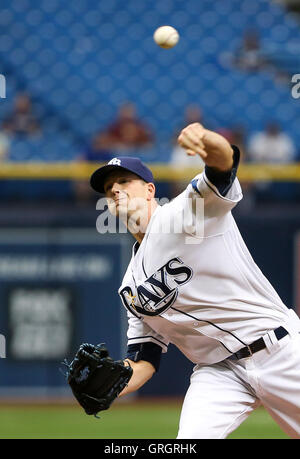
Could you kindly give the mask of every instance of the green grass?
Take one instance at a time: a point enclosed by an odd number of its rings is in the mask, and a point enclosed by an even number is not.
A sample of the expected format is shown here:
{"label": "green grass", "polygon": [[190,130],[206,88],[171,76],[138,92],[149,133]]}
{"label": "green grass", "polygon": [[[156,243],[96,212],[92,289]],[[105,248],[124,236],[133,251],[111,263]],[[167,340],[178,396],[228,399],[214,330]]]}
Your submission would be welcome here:
{"label": "green grass", "polygon": [[[78,406],[54,405],[31,405],[13,406],[1,405],[0,410],[0,439],[115,439],[171,439],[176,437],[181,405],[179,402],[162,402],[145,403],[141,401],[137,403],[115,403],[110,410],[103,412],[98,420],[91,416],[87,416]],[[252,413],[249,417],[229,438],[234,439],[279,439],[288,438],[266,412],[261,408]]]}

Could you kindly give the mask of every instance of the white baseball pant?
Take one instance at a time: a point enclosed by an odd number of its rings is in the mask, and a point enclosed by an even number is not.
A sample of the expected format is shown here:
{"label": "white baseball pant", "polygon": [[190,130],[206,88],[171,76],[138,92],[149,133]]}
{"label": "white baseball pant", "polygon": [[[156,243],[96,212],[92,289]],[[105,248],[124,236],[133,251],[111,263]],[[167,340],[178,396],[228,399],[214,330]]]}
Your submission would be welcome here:
{"label": "white baseball pant", "polygon": [[177,439],[224,439],[241,424],[256,407],[262,404],[281,428],[292,438],[300,439],[300,332],[294,331],[280,340],[274,339],[274,333],[265,335],[264,339],[267,347],[249,357],[236,361],[226,360],[216,364],[204,366],[197,365],[194,369],[189,388],[186,394],[182,409]]}

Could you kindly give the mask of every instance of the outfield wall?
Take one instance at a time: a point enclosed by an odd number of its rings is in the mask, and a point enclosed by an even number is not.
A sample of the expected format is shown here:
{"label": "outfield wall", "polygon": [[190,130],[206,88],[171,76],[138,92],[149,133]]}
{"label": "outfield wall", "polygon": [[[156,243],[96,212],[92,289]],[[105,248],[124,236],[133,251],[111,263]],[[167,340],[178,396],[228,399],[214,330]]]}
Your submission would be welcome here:
{"label": "outfield wall", "polygon": [[[126,345],[126,316],[117,294],[117,290],[131,253],[132,238],[128,235],[98,235],[95,226],[95,209],[79,213],[77,209],[56,211],[44,208],[27,210],[27,223],[22,228],[17,221],[19,215],[16,208],[15,217],[10,216],[10,220],[0,229],[0,332],[6,342],[6,358],[0,359],[0,396],[65,396],[71,394],[59,369],[63,367],[60,362],[66,357],[70,359],[81,342],[106,342],[114,359],[123,356]],[[298,309],[300,296],[298,292],[300,266],[300,215],[296,208],[284,212],[276,209],[246,215],[237,213],[236,217],[242,234],[254,258],[288,306]],[[140,395],[163,396],[183,395],[188,385],[192,365],[171,345],[168,353],[163,356],[160,372],[140,391]]]}

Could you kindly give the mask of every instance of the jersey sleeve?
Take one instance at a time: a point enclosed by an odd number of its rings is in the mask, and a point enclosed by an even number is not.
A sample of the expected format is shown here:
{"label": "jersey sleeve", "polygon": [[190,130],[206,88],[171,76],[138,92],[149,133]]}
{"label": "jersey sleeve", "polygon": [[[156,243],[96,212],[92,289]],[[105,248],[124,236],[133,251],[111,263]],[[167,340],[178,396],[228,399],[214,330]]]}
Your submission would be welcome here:
{"label": "jersey sleeve", "polygon": [[159,370],[162,352],[162,348],[158,345],[154,343],[150,342],[145,343],[133,344],[128,345],[126,357],[135,362],[142,360],[146,361],[151,363],[157,372]]}
{"label": "jersey sleeve", "polygon": [[234,207],[242,198],[242,189],[236,176],[240,158],[240,153],[238,148],[232,145],[233,151],[233,165],[231,170],[227,172],[219,172],[210,167],[206,166],[203,172],[194,178],[190,183],[187,190],[191,193],[191,189],[201,197],[209,202],[217,202],[219,197],[220,204],[230,208]]}
{"label": "jersey sleeve", "polygon": [[232,218],[231,211],[242,198],[242,192],[241,187],[236,175],[240,157],[240,153],[237,147],[232,146],[233,150],[233,165],[231,170],[227,172],[217,172],[214,168],[207,167],[199,174],[191,180],[187,187],[182,193],[169,203],[169,214],[175,219],[182,223],[183,232],[199,240],[207,236],[211,236],[224,233],[232,223]]}
{"label": "jersey sleeve", "polygon": [[143,320],[136,317],[128,311],[128,328],[127,335],[128,343],[127,341],[128,346],[133,344],[148,343],[153,343],[161,347],[163,353],[167,352],[169,342],[163,337],[157,333],[147,324]]}
{"label": "jersey sleeve", "polygon": [[185,192],[185,197],[193,198],[198,197],[202,198],[204,201],[204,207],[207,215],[213,215],[218,216],[228,212],[243,198],[241,186],[236,176],[240,158],[240,153],[238,147],[232,146],[234,152],[233,157],[233,165],[231,170],[227,172],[218,172],[214,169],[206,166],[203,172],[192,179]]}

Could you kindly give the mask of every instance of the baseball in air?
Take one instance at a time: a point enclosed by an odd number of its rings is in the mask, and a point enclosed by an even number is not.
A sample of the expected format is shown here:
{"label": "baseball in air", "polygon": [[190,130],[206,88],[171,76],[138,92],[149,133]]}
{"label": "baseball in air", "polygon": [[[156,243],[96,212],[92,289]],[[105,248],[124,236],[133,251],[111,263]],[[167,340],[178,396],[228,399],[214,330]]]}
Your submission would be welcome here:
{"label": "baseball in air", "polygon": [[177,30],[171,26],[161,26],[155,30],[153,37],[156,44],[162,48],[168,49],[173,47],[178,43],[179,39],[179,34]]}

